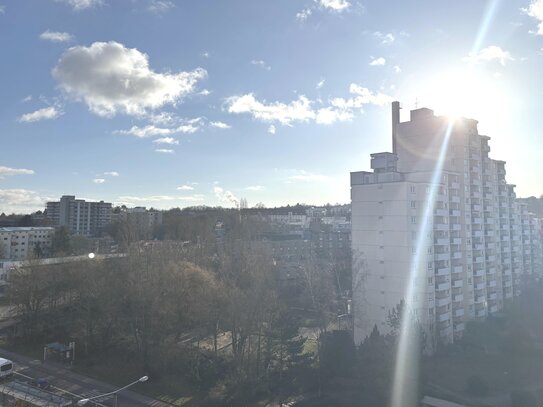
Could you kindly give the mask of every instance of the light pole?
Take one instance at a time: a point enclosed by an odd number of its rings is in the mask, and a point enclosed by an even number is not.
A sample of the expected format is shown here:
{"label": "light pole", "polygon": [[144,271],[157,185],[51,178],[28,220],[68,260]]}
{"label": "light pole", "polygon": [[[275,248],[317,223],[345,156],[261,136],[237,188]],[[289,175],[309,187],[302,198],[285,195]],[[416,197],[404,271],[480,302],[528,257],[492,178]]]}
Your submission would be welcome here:
{"label": "light pole", "polygon": [[79,406],[83,406],[87,404],[88,402],[96,399],[100,399],[114,395],[115,397],[115,407],[117,406],[117,394],[122,391],[136,384],[141,382],[145,382],[148,380],[148,376],[144,376],[131,383],[112,392],[107,393],[89,398],[82,399],[77,402],[78,407]]}

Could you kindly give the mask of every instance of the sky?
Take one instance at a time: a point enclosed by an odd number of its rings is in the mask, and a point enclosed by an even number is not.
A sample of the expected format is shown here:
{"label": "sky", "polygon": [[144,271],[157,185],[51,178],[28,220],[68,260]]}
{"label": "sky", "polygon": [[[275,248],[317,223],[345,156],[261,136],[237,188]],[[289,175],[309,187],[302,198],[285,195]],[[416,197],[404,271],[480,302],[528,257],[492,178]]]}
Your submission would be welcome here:
{"label": "sky", "polygon": [[65,194],[131,206],[163,208],[204,205],[233,207],[243,197],[252,205],[348,203],[350,199],[349,172],[369,169],[369,153],[391,150],[390,102],[398,99],[402,105],[402,120],[408,120],[409,109],[431,107],[439,114],[461,115],[479,120],[479,133],[491,136],[491,158],[506,160],[507,181],[517,185],[517,196],[543,195],[543,127],[541,102],[543,90],[543,0],[466,0],[450,1],[354,0],[198,0],[0,0],[0,212],[28,213]]}

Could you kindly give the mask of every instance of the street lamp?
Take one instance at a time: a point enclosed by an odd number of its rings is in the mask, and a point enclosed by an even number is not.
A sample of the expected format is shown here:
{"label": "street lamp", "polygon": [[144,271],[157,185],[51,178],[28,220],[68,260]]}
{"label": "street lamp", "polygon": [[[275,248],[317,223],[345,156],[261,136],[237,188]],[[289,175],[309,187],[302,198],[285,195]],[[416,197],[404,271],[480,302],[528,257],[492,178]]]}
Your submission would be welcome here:
{"label": "street lamp", "polygon": [[86,405],[88,402],[97,399],[101,399],[110,396],[115,395],[115,406],[117,406],[117,397],[116,397],[118,393],[134,385],[141,382],[145,382],[148,380],[148,376],[144,376],[131,383],[112,392],[96,396],[89,398],[82,399],[77,402],[77,405],[80,406]]}

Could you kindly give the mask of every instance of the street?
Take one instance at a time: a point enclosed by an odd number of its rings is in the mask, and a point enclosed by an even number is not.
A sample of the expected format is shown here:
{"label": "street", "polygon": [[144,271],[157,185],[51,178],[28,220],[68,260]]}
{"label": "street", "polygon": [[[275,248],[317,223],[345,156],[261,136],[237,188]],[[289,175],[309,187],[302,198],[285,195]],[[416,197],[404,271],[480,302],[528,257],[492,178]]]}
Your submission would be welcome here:
{"label": "street", "polygon": [[[55,363],[43,363],[39,360],[33,360],[24,356],[2,349],[0,349],[0,357],[9,359],[14,362],[15,380],[26,381],[33,379],[46,379],[55,393],[61,394],[68,398],[76,400],[84,398],[88,398],[118,390],[118,386],[105,383],[99,381],[74,372],[63,366]],[[118,395],[118,407],[141,407],[145,406],[164,407],[169,407],[173,405],[171,404],[144,396],[129,390],[125,390]],[[113,399],[101,401],[96,405],[110,407],[114,405]],[[127,378],[127,384],[139,378]],[[145,383],[135,385],[136,388],[145,386]],[[96,404],[89,403],[86,405],[94,407]]]}

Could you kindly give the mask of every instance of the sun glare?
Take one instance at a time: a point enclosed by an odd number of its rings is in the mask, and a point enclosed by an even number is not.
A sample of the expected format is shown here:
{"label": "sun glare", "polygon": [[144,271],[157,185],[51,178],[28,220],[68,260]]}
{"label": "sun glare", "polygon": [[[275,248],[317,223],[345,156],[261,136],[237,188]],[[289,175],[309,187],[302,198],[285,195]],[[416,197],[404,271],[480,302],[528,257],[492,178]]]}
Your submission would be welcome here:
{"label": "sun glare", "polygon": [[494,116],[501,111],[501,105],[504,100],[504,96],[501,90],[498,79],[494,76],[480,73],[468,70],[461,70],[444,73],[429,80],[426,85],[422,87],[420,95],[425,106],[430,106],[435,110],[437,114],[449,116],[453,118],[462,116],[465,117],[482,119],[490,116]]}

